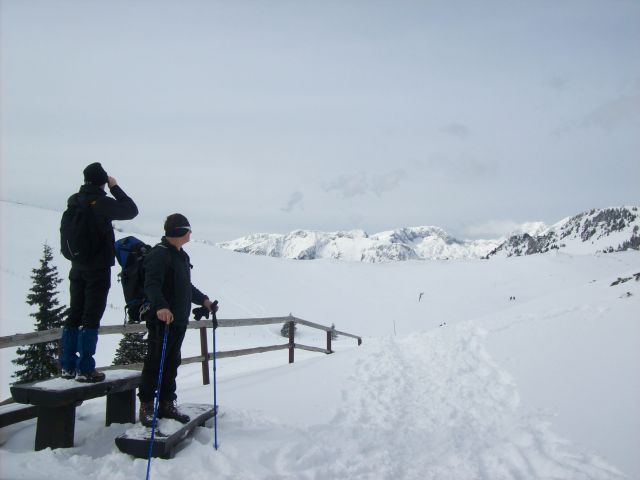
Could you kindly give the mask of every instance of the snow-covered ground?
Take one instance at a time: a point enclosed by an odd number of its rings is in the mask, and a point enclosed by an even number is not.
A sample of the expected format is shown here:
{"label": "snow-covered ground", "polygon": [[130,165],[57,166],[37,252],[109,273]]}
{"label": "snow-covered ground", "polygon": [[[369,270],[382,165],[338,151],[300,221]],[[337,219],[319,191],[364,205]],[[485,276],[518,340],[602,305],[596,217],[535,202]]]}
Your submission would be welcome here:
{"label": "snow-covered ground", "polygon": [[[333,356],[296,351],[296,363],[289,365],[284,351],[218,361],[219,432],[220,450],[213,451],[213,428],[199,428],[173,460],[153,460],[152,478],[303,479],[595,479],[640,478],[640,314],[640,282],[633,280],[610,287],[613,280],[640,272],[640,255],[637,251],[595,255],[548,254],[488,260],[416,261],[369,264],[330,260],[298,261],[238,254],[195,241],[186,246],[192,259],[194,283],[221,302],[220,318],[293,315],[364,336],[360,348],[352,338],[338,338]],[[113,439],[131,426],[104,426],[104,399],[95,399],[77,408],[75,448],[33,452],[35,419],[0,430],[0,478],[128,479],[145,477],[146,463],[119,453]],[[31,283],[29,276],[41,256],[44,240],[57,249],[59,213],[1,202],[0,335],[31,331],[32,323],[24,300]],[[218,350],[282,343],[278,326],[218,329]],[[181,366],[178,382],[180,403],[212,403],[212,386],[201,386],[200,365]],[[122,323],[122,299],[114,268],[108,308],[103,324]],[[0,398],[7,398],[15,349],[0,350]],[[112,360],[119,336],[100,336],[98,364],[107,366]],[[300,326],[301,343],[322,347],[322,335]],[[187,335],[183,356],[196,355],[199,350],[199,336],[193,331]],[[55,257],[63,279],[69,268],[60,256]],[[66,302],[66,281],[60,299]]]}

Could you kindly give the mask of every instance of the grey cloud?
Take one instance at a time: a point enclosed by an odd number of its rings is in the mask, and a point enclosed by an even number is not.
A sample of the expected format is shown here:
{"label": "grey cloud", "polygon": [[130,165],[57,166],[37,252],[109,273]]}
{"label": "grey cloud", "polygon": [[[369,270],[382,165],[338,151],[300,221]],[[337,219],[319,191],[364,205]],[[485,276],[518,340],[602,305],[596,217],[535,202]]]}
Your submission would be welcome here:
{"label": "grey cloud", "polygon": [[281,209],[286,212],[290,212],[297,206],[302,206],[303,195],[300,191],[296,191],[291,194],[286,206]]}
{"label": "grey cloud", "polygon": [[395,189],[408,175],[406,171],[399,169],[387,173],[371,175],[362,172],[350,175],[342,175],[336,179],[323,185],[323,189],[327,192],[336,191],[340,193],[346,198],[373,193],[380,197],[384,193]]}
{"label": "grey cloud", "polygon": [[583,128],[587,128],[594,127],[609,131],[633,121],[640,117],[640,92],[633,95],[626,95],[612,100],[600,106],[589,113],[580,121],[579,126]]}
{"label": "grey cloud", "polygon": [[375,175],[372,180],[372,185],[371,189],[376,195],[381,196],[385,192],[395,189],[402,181],[408,177],[407,172],[401,169],[385,174]]}
{"label": "grey cloud", "polygon": [[328,182],[323,185],[323,189],[327,192],[336,191],[342,193],[343,196],[347,198],[366,194],[369,189],[369,182],[367,176],[364,172],[359,172],[361,173],[350,175],[342,175],[333,181],[332,182]]}
{"label": "grey cloud", "polygon": [[496,173],[497,169],[496,165],[491,163],[483,162],[470,155],[461,154],[455,157],[447,155],[434,155],[423,163],[424,167],[432,171],[439,172],[447,177],[458,178],[481,178]]}
{"label": "grey cloud", "polygon": [[559,76],[556,76],[551,78],[546,82],[548,86],[552,88],[553,90],[562,91],[566,90],[568,83],[567,79],[563,77]]}
{"label": "grey cloud", "polygon": [[623,95],[606,102],[595,108],[578,120],[568,124],[561,126],[553,131],[554,136],[560,136],[579,129],[599,129],[608,132],[637,121],[640,117],[640,91],[635,93]]}
{"label": "grey cloud", "polygon": [[466,126],[462,124],[458,123],[451,123],[440,128],[440,131],[448,135],[460,138],[467,138],[470,134],[470,129]]}

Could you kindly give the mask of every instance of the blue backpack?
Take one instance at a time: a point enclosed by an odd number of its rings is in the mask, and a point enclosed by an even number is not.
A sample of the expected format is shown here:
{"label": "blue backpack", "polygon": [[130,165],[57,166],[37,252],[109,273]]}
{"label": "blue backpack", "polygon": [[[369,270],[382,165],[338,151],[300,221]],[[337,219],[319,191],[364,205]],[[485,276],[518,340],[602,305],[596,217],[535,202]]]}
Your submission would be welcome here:
{"label": "blue backpack", "polygon": [[141,320],[141,313],[149,306],[144,297],[144,271],[143,264],[144,258],[152,248],[137,238],[132,236],[128,236],[118,240],[115,243],[116,258],[122,269],[118,275],[119,281],[122,286],[126,304],[124,308],[129,319],[129,323],[139,323]]}

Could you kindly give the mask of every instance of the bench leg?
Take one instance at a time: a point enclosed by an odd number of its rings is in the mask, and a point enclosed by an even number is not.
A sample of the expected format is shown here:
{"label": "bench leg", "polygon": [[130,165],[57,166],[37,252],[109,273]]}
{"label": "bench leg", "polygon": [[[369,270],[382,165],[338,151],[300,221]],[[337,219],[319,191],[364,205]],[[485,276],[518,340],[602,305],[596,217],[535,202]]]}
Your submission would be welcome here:
{"label": "bench leg", "polygon": [[136,400],[135,389],[107,395],[106,416],[105,423],[107,427],[113,423],[135,423],[136,419]]}
{"label": "bench leg", "polygon": [[38,406],[38,417],[36,431],[35,446],[35,450],[38,451],[49,447],[53,449],[58,448],[69,448],[74,446],[75,411],[76,409],[75,403],[71,405],[53,408]]}

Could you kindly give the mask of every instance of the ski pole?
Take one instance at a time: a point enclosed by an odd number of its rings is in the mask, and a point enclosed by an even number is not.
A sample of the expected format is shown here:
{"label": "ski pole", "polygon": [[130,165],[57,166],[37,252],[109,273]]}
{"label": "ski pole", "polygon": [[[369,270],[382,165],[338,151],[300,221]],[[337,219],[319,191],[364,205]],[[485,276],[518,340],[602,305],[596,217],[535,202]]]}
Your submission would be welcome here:
{"label": "ski pole", "polygon": [[[214,398],[214,447],[216,451],[218,449],[217,428],[218,409],[217,398],[217,389],[216,366],[216,329],[214,324],[213,333],[213,372]],[[212,303],[212,320],[217,324],[217,320],[216,311],[218,302],[217,300]]]}
{"label": "ski pole", "polygon": [[146,476],[146,480],[149,480],[153,445],[157,420],[158,405],[164,365],[168,334],[169,324],[165,324],[160,366],[157,384],[157,388],[155,394],[153,418],[151,436],[149,445],[148,462]]}

